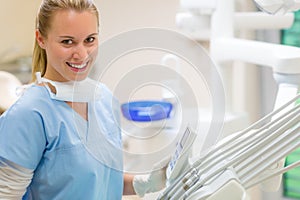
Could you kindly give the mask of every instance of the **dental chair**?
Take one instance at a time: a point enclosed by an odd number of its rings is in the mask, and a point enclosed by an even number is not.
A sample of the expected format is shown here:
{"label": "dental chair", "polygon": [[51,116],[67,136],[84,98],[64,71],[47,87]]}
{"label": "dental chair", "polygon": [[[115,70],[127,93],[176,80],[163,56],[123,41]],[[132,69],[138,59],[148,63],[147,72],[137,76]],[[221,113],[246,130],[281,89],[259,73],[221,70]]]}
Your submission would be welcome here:
{"label": "dental chair", "polygon": [[18,98],[16,91],[18,90],[16,89],[22,85],[22,84],[18,78],[14,75],[8,72],[4,71],[0,71],[0,114],[2,113],[10,107]]}

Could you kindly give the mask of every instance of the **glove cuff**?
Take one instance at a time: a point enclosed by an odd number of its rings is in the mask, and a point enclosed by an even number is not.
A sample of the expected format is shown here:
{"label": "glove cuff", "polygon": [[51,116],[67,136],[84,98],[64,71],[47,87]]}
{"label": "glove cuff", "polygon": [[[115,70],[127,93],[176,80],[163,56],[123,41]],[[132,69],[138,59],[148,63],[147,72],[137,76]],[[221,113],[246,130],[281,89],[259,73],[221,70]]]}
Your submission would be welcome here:
{"label": "glove cuff", "polygon": [[147,193],[148,189],[148,179],[149,175],[136,175],[135,177],[134,175],[133,182],[133,187],[136,193],[139,197],[142,197]]}

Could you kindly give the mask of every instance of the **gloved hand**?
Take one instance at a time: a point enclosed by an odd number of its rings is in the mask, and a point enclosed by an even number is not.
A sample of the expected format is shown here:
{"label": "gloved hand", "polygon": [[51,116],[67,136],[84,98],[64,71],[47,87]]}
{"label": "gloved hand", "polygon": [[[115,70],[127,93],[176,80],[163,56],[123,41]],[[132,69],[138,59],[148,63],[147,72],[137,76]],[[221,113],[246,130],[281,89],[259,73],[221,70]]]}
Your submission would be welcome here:
{"label": "gloved hand", "polygon": [[134,176],[133,181],[133,186],[135,191],[138,196],[142,197],[147,193],[155,192],[159,191],[165,187],[166,185],[166,167],[170,159],[171,158],[167,158],[157,164],[153,167],[153,169],[150,174],[144,175],[138,175]]}

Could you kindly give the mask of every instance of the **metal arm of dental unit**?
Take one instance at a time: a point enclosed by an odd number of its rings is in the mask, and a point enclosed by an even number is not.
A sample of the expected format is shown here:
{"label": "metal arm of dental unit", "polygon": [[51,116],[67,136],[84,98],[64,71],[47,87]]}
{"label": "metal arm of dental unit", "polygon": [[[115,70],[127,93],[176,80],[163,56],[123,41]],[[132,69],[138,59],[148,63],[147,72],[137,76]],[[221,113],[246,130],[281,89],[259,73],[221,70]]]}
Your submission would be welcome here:
{"label": "metal arm of dental unit", "polygon": [[[278,108],[282,104],[293,97],[298,93],[300,84],[300,49],[296,47],[282,45],[236,38],[234,35],[235,29],[233,18],[235,12],[234,5],[234,0],[227,0],[225,1],[218,1],[216,9],[212,16],[211,33],[211,56],[218,64],[225,81],[225,89],[226,87],[226,78],[228,75],[226,71],[226,62],[231,61],[241,61],[268,67],[272,68],[274,77],[278,84],[278,91],[274,109]],[[277,176],[277,180],[273,179],[268,185],[275,190],[279,188],[281,181],[281,176]],[[276,165],[280,169],[284,164],[284,158]],[[256,20],[256,23],[263,27],[263,21]],[[249,22],[245,21],[246,25]]]}
{"label": "metal arm of dental unit", "polygon": [[300,147],[300,105],[295,105],[295,101],[300,98],[300,93],[297,96],[257,122],[240,132],[235,133],[224,138],[211,148],[208,152],[197,158],[195,162],[191,162],[189,167],[183,170],[180,176],[168,186],[158,199],[163,200],[169,199],[172,200],[180,200],[184,199],[189,200],[221,200],[225,199],[236,200],[246,200],[247,198],[245,190],[257,184],[263,183],[270,178],[280,175],[287,171],[300,165],[300,159],[294,163],[282,168],[276,168],[269,170],[273,166],[280,160],[296,149]]}
{"label": "metal arm of dental unit", "polygon": [[[281,27],[271,24],[272,16],[261,15],[261,13],[251,13],[252,17],[246,14],[240,14],[242,19],[237,19],[233,0],[216,0],[216,6],[213,10],[212,14],[210,36],[210,50],[212,58],[218,65],[224,80],[226,89],[226,68],[228,61],[240,61],[270,67],[273,71],[274,77],[278,84],[278,91],[275,104],[274,111],[254,124],[242,131],[231,135],[220,141],[207,152],[195,161],[190,163],[190,167],[184,170],[180,176],[165,189],[158,199],[219,200],[225,199],[238,200],[248,200],[245,190],[257,184],[265,183],[272,178],[273,187],[278,188],[281,181],[281,175],[287,171],[300,165],[300,159],[295,163],[285,167],[283,165],[284,158],[291,152],[300,147],[300,106],[295,106],[296,100],[300,98],[299,92],[300,80],[300,48],[237,38],[233,35],[238,25],[247,26],[253,29],[265,27],[286,28],[292,24],[293,18],[290,14],[283,16],[274,15],[274,19],[279,18],[286,22]],[[276,8],[269,7],[272,0],[256,0],[258,7],[265,7],[271,13],[284,13],[290,10],[296,10],[300,8],[298,0],[274,0]],[[277,6],[278,2],[284,2],[284,6]],[[285,2],[295,2],[294,6]],[[185,0],[189,3],[198,1]],[[239,23],[243,18],[247,21]]]}
{"label": "metal arm of dental unit", "polygon": [[[292,85],[295,89],[294,94],[292,94],[287,98],[292,98],[297,92],[300,83],[300,69],[299,65],[300,61],[300,49],[296,47],[257,41],[236,38],[234,35],[235,29],[237,28],[234,22],[235,11],[234,6],[234,0],[228,0],[224,1],[219,1],[213,14],[212,13],[211,32],[211,44],[210,49],[212,58],[217,62],[225,83],[225,88],[228,74],[226,74],[226,62],[231,61],[241,61],[268,67],[272,68],[275,79],[279,84],[279,91],[276,99],[275,108],[282,104],[277,101],[282,101],[281,91],[287,84]],[[266,21],[261,20],[257,17],[255,21],[258,27],[263,27]],[[294,18],[286,18],[286,24],[290,25]],[[248,21],[244,21],[244,24],[252,24],[252,22],[249,18]],[[270,24],[265,24],[266,28],[270,26]],[[225,91],[229,93],[231,91]]]}

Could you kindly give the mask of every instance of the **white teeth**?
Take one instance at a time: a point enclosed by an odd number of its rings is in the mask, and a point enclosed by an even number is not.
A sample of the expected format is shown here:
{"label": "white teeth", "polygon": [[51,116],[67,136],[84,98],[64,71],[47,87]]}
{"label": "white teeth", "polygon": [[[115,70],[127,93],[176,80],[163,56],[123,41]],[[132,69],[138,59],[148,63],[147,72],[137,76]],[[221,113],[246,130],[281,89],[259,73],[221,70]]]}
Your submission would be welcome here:
{"label": "white teeth", "polygon": [[71,67],[81,69],[83,68],[88,64],[86,63],[80,65],[77,65],[69,63],[69,64]]}

